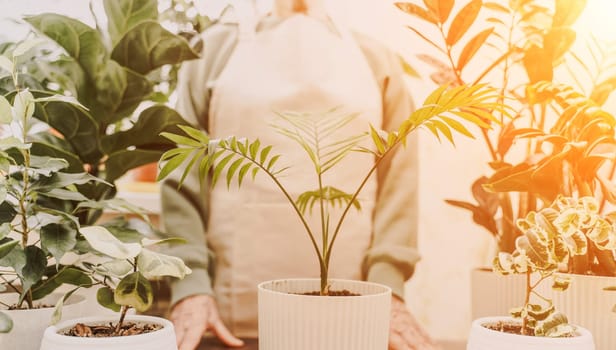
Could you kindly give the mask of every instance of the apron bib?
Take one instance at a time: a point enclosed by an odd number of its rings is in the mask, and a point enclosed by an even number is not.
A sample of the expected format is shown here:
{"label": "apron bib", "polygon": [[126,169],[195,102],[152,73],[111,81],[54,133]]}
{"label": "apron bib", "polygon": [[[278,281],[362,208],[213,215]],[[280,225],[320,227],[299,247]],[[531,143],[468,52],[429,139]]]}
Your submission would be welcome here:
{"label": "apron bib", "polygon": [[[240,26],[239,41],[226,66],[214,85],[210,108],[209,131],[213,137],[237,136],[260,140],[262,145],[274,145],[270,154],[281,154],[277,167],[289,166],[281,180],[293,198],[305,191],[318,189],[317,178],[308,157],[297,143],[277,133],[270,125],[277,122],[275,111],[318,113],[339,106],[342,112],[361,114],[337,134],[336,138],[354,135],[367,131],[369,122],[380,127],[382,118],[381,95],[371,70],[360,49],[347,31],[334,32],[320,21],[303,15],[294,15],[272,28],[255,32],[255,26]],[[234,183],[229,190],[223,179],[211,190],[208,229],[208,243],[215,255],[214,290],[223,320],[236,335],[242,337],[257,337],[257,284],[270,279],[319,277],[318,260],[303,226],[286,199],[267,175],[259,173],[254,181],[246,179],[239,190]],[[366,185],[360,196],[362,211],[349,211],[335,245],[330,264],[330,278],[361,279],[361,262],[370,243],[376,183],[374,176]],[[324,176],[324,184],[353,192],[375,160],[368,154],[354,152]],[[318,240],[321,235],[318,210],[308,220]],[[332,227],[341,215],[341,210],[331,210]]]}

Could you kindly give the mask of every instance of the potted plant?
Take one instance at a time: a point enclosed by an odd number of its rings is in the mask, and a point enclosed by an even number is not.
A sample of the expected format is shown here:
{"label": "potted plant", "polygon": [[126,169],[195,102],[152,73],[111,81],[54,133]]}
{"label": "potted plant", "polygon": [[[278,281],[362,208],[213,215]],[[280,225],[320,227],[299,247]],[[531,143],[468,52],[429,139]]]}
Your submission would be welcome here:
{"label": "potted plant", "polygon": [[[161,103],[167,82],[158,83],[169,66],[197,57],[185,39],[163,28],[158,21],[157,0],[138,1],[120,0],[103,2],[108,25],[91,27],[74,18],[52,13],[47,13],[25,18],[39,38],[36,46],[23,57],[22,64],[25,68],[19,75],[22,86],[28,87],[35,97],[45,97],[54,94],[73,96],[84,108],[80,108],[61,100],[47,100],[37,104],[33,117],[51,126],[51,132],[43,132],[31,135],[31,152],[35,155],[61,158],[68,162],[67,173],[85,172],[101,180],[77,185],[78,192],[93,201],[124,210],[129,206],[116,198],[118,179],[132,169],[157,161],[165,150],[174,145],[158,135],[162,131],[177,131],[177,125],[186,123],[176,111]],[[49,206],[64,212],[74,212],[80,225],[92,225],[97,223],[106,208],[101,205],[77,208],[79,200],[49,198]],[[5,95],[16,89],[11,79],[6,79],[3,70],[0,74],[0,92]],[[105,226],[122,225],[121,220],[105,222]],[[89,288],[78,293],[85,294],[95,292]],[[88,307],[97,308],[96,303],[88,303]],[[3,48],[12,48],[8,42]]]}
{"label": "potted plant", "polygon": [[[72,105],[76,108],[84,108],[75,100],[66,96],[54,95],[35,98],[29,90],[19,88],[5,96],[0,96],[0,126],[4,130],[0,143],[0,267],[0,334],[0,342],[9,348],[38,350],[40,335],[51,322],[56,322],[63,316],[58,307],[54,310],[53,305],[68,304],[63,313],[66,318],[79,316],[83,298],[63,298],[62,294],[50,294],[65,283],[74,287],[91,285],[91,279],[79,270],[64,261],[65,256],[76,246],[80,225],[76,212],[59,210],[53,203],[58,200],[70,200],[78,203],[89,200],[75,189],[77,185],[105,182],[85,172],[68,172],[69,162],[59,157],[35,155],[32,151],[33,134],[40,132],[42,123],[32,117],[37,104],[59,102]],[[10,56],[0,55],[0,67],[9,72],[15,86],[20,86],[17,67],[20,56],[36,45],[36,41],[26,41],[16,46]]]}
{"label": "potted plant", "polygon": [[525,218],[517,220],[517,225],[523,234],[516,241],[516,250],[512,253],[501,252],[494,260],[494,269],[502,274],[521,274],[525,276],[526,286],[524,305],[511,311],[514,318],[492,317],[476,319],[473,323],[468,345],[468,350],[475,350],[492,348],[505,349],[526,349],[532,346],[543,349],[595,349],[591,333],[584,328],[569,325],[566,315],[557,312],[550,299],[540,294],[541,284],[546,279],[553,278],[553,288],[557,290],[566,290],[569,286],[570,280],[556,273],[560,264],[567,264],[571,258],[585,254],[587,249],[585,236],[588,235],[603,243],[605,248],[612,229],[611,224],[598,214],[598,204],[594,197],[585,197],[578,199],[567,197],[558,197],[551,205],[536,212],[532,211]]}
{"label": "potted plant", "polygon": [[[613,175],[614,161],[607,154],[613,153],[615,119],[600,107],[614,89],[613,76],[609,67],[609,49],[597,40],[591,40],[587,46],[595,60],[590,62],[572,49],[577,35],[572,26],[585,7],[585,1],[511,1],[507,6],[496,2],[466,1],[456,15],[449,16],[456,3],[452,0],[442,0],[434,2],[425,2],[427,7],[411,3],[398,3],[400,8],[435,29],[434,34],[411,25],[411,29],[438,51],[439,57],[424,54],[418,57],[438,69],[431,77],[438,84],[452,82],[456,84],[486,82],[497,83],[503,95],[503,102],[513,110],[511,119],[503,115],[491,130],[483,130],[483,137],[489,157],[490,172],[479,177],[471,186],[474,201],[446,200],[450,204],[470,211],[474,222],[492,234],[499,252],[513,252],[517,238],[521,233],[515,222],[531,211],[548,206],[558,195],[579,196],[595,196],[603,209],[614,197]],[[473,285],[473,317],[504,312],[512,302],[523,298],[516,287],[524,283],[523,278],[500,278],[484,270],[473,270],[472,282],[498,279],[483,287]],[[596,273],[613,275],[614,265],[608,253],[592,248],[587,253],[572,260],[571,268],[581,273],[592,270]],[[478,25],[477,33],[465,42],[461,39]],[[560,68],[566,68],[572,77],[559,78]],[[476,55],[479,51],[493,54],[496,58],[485,62],[487,55]],[[565,85],[564,81],[575,81],[575,86]],[[585,324],[572,314],[575,322]]]}
{"label": "potted plant", "polygon": [[[236,179],[239,186],[249,174],[254,178],[259,173],[264,174],[287,199],[304,228],[320,268],[320,278],[265,281],[258,286],[259,300],[259,343],[261,349],[323,349],[346,348],[375,350],[387,348],[391,290],[385,286],[365,282],[330,279],[328,275],[334,245],[348,212],[359,205],[358,197],[367,181],[385,157],[393,153],[406,139],[409,134],[421,127],[426,128],[436,136],[443,136],[452,141],[454,130],[470,137],[470,132],[456,117],[487,127],[485,122],[470,112],[476,110],[490,109],[499,110],[494,90],[482,85],[439,88],[428,97],[423,106],[412,113],[398,129],[390,132],[378,130],[371,126],[365,134],[337,139],[336,132],[344,129],[354,116],[337,109],[324,114],[290,113],[279,113],[280,123],[275,126],[281,134],[297,142],[306,153],[311,164],[318,184],[316,190],[308,190],[294,197],[287,188],[290,183],[284,179],[287,169],[278,167],[280,156],[271,145],[261,145],[260,141],[244,139],[233,136],[215,139],[193,128],[182,126],[183,135],[165,133],[161,134],[181,146],[165,153],[161,159],[164,163],[158,177],[163,179],[181,166],[184,174],[180,180],[180,184],[193,166],[198,166],[202,180],[210,176],[213,187],[220,179],[225,179],[228,186]],[[350,190],[335,188],[323,182],[323,174],[337,165],[352,151],[362,151],[375,162],[368,167],[363,181]],[[309,221],[313,207],[315,212],[317,227],[312,227]],[[336,206],[341,208],[339,217],[330,216]],[[311,337],[301,336],[307,328],[312,330]]]}
{"label": "potted plant", "polygon": [[[48,327],[45,331],[41,345],[41,350],[98,348],[131,349],[149,349],[172,350],[177,349],[173,325],[167,320],[158,317],[148,316],[127,315],[130,308],[143,312],[151,307],[154,297],[150,280],[166,276],[171,276],[180,279],[191,272],[181,259],[157,252],[148,247],[169,242],[174,240],[152,240],[140,234],[138,230],[128,227],[120,234],[114,234],[103,226],[91,226],[80,229],[80,233],[84,238],[88,250],[100,256],[96,263],[91,263],[87,259],[79,264],[82,271],[93,280],[93,284],[102,286],[97,292],[97,299],[100,304],[119,313],[118,317],[109,315],[88,317],[69,320],[53,326]],[[123,241],[116,236],[123,237]]]}

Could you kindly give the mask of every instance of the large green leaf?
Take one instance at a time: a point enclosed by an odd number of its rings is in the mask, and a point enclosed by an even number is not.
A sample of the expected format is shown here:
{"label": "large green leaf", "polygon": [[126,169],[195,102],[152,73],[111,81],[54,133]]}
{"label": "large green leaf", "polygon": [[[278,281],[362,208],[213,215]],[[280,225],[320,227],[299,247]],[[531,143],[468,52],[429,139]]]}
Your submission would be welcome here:
{"label": "large green leaf", "polygon": [[142,149],[130,150],[126,149],[110,154],[106,163],[107,173],[105,177],[107,181],[113,182],[128,171],[142,165],[157,162],[164,151],[150,150],[140,150]]}
{"label": "large green leaf", "polygon": [[108,31],[114,46],[127,31],[139,23],[146,20],[156,20],[158,17],[157,0],[106,0],[103,2],[108,21]]}
{"label": "large green leaf", "polygon": [[26,22],[30,23],[35,29],[47,36],[64,48],[70,56],[76,59],[88,75],[90,79],[94,81],[100,68],[104,65],[108,55],[100,33],[87,25],[73,18],[62,15],[50,13],[45,13],[40,15],[25,17]]}
{"label": "large green leaf", "polygon": [[[47,257],[43,250],[36,246],[31,245],[24,248],[25,260],[25,264],[21,271],[22,285],[24,293],[30,289],[30,287],[41,280],[44,274],[47,263]],[[26,294],[22,294],[21,300]]]}
{"label": "large green leaf", "polygon": [[120,102],[113,113],[106,115],[104,119],[106,123],[114,123],[131,114],[139,105],[142,101],[150,95],[153,89],[153,84],[145,77],[129,69],[124,68],[126,75],[126,86],[120,98]]}
{"label": "large green leaf", "polygon": [[93,109],[92,113],[100,123],[108,124],[112,123],[116,120],[115,113],[120,107],[124,95],[128,88],[128,72],[116,62],[108,59],[101,67],[94,78],[95,91],[89,91],[90,94],[95,94],[96,101],[100,108]]}
{"label": "large green leaf", "polygon": [[147,311],[153,302],[153,291],[150,283],[140,272],[134,272],[122,279],[118,285],[114,293],[114,300],[117,304],[130,306],[141,312]]}
{"label": "large green leaf", "polygon": [[97,163],[102,156],[98,146],[99,128],[98,123],[88,112],[69,103],[59,102],[47,102],[36,105],[41,108],[35,112],[35,117],[47,123],[62,134],[83,161],[87,163]]}
{"label": "large green leaf", "polygon": [[[47,142],[48,138],[46,137],[38,142],[32,142],[31,153],[40,156],[46,156],[56,158],[60,158],[66,160],[69,164],[68,168],[63,171],[74,173],[81,172],[84,170],[84,165],[77,155],[68,151],[73,148],[70,145],[66,144],[67,147],[60,147],[57,145]],[[52,138],[51,134],[45,134]]]}
{"label": "large green leaf", "polygon": [[165,29],[156,21],[147,21],[141,23],[134,27],[124,36],[113,50],[111,57],[122,65],[142,74],[146,74],[151,71],[166,64],[174,64],[179,63],[185,60],[195,59],[199,57],[191,48],[185,39],[170,32]]}
{"label": "large green leaf", "polygon": [[6,202],[2,202],[1,204],[0,202],[0,223],[10,223],[15,217],[17,213],[16,211],[10,203]]}
{"label": "large green leaf", "polygon": [[45,59],[37,60],[35,62],[36,66],[46,79],[60,85],[61,89],[70,92],[80,100],[84,94],[87,87],[87,82],[84,70],[74,58],[65,55],[63,55],[56,60],[50,61]]}
{"label": "large green leaf", "polygon": [[101,140],[102,149],[107,154],[126,149],[131,146],[144,146],[150,148],[154,147],[159,148],[161,144],[172,145],[172,143],[160,135],[161,132],[172,132],[177,133],[181,130],[176,125],[188,125],[181,116],[174,110],[163,105],[157,105],[146,109],[140,114],[138,119],[134,126],[128,130],[115,133],[106,137]]}
{"label": "large green leaf", "polygon": [[73,267],[64,267],[54,274],[32,287],[33,297],[34,300],[40,299],[48,295],[64,284],[69,284],[77,286],[82,286],[86,287],[92,285],[92,280],[85,272]]}
{"label": "large green leaf", "polygon": [[19,241],[17,240],[12,239],[8,238],[4,238],[0,240],[0,258],[2,258],[10,253],[13,249],[13,248],[19,244]]}
{"label": "large green leaf", "polygon": [[57,263],[59,263],[62,257],[75,246],[76,242],[77,230],[72,225],[64,224],[50,224],[41,228],[40,232],[41,246],[55,257]]}

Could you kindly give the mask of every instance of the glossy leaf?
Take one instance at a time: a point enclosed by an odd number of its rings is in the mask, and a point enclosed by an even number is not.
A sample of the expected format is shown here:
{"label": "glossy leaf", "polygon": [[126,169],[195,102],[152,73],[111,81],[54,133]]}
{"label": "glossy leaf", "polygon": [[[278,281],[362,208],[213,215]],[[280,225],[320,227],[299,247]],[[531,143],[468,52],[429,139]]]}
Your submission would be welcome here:
{"label": "glossy leaf", "polygon": [[158,16],[157,1],[153,0],[105,0],[103,3],[108,20],[108,31],[114,46],[124,35],[130,29],[142,22],[148,20],[157,20]]}
{"label": "glossy leaf", "polygon": [[135,150],[125,149],[110,154],[106,162],[106,166],[107,172],[104,178],[109,182],[113,182],[130,170],[142,165],[157,162],[160,158],[163,152],[158,150],[134,149]]}
{"label": "glossy leaf", "polygon": [[467,4],[457,13],[452,22],[447,34],[446,41],[447,45],[454,46],[464,35],[475,21],[481,9],[482,5],[482,0],[472,0]]}
{"label": "glossy leaf", "polygon": [[[145,74],[166,64],[174,64],[179,63],[185,60],[195,59],[199,57],[191,48],[188,43],[184,38],[175,35],[165,29],[156,21],[151,20],[140,23],[127,32],[125,36],[121,39],[115,47],[111,55],[112,59],[124,66],[132,70],[141,74]],[[147,57],[147,59],[136,60],[132,57]]]}
{"label": "glossy leaf", "polygon": [[[44,252],[39,247],[32,245],[24,247],[25,264],[21,270],[20,276],[21,276],[23,290],[24,292],[29,291],[34,284],[41,280],[45,271],[47,264],[47,258]],[[21,294],[20,301],[25,297],[25,294]]]}
{"label": "glossy leaf", "polygon": [[153,291],[150,282],[139,272],[134,272],[122,279],[114,292],[114,300],[116,304],[129,306],[135,308],[137,311],[142,312],[147,311],[153,303]]}
{"label": "glossy leaf", "polygon": [[93,283],[90,277],[85,272],[73,267],[64,267],[58,271],[58,272],[39,282],[32,289],[33,295],[33,299],[38,300],[48,295],[57,290],[60,286],[68,284],[70,285],[88,287]]}

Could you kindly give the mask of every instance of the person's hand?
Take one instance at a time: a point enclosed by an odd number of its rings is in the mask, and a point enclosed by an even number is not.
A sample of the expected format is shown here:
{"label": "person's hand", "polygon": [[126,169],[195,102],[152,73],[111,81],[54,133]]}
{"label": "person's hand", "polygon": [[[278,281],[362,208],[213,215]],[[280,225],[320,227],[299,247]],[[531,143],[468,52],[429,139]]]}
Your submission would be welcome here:
{"label": "person's hand", "polygon": [[424,329],[422,328],[411,314],[402,300],[395,296],[392,296],[392,305],[390,325],[389,350],[437,350],[439,349]]}
{"label": "person's hand", "polygon": [[211,330],[226,345],[232,347],[240,347],[244,345],[243,341],[235,337],[226,327],[220,319],[216,303],[213,297],[209,295],[194,295],[183,299],[174,306],[170,315],[170,320],[173,322],[176,333],[177,343],[179,350],[193,350],[197,348],[205,331]]}

